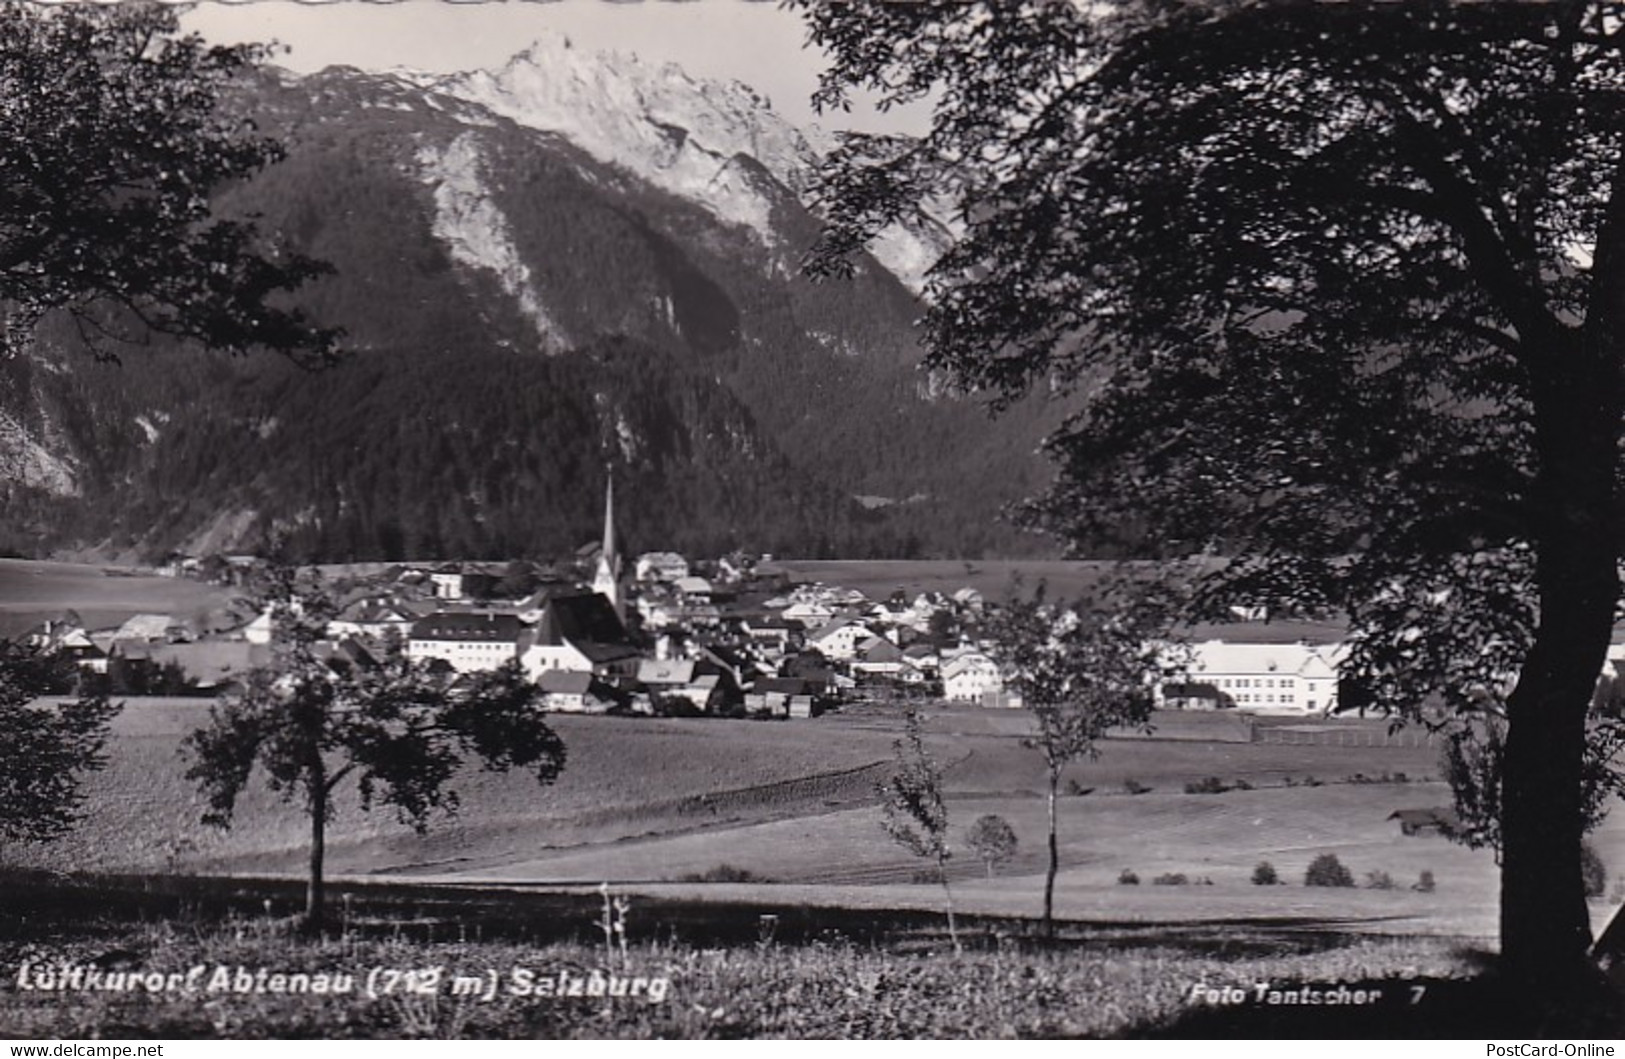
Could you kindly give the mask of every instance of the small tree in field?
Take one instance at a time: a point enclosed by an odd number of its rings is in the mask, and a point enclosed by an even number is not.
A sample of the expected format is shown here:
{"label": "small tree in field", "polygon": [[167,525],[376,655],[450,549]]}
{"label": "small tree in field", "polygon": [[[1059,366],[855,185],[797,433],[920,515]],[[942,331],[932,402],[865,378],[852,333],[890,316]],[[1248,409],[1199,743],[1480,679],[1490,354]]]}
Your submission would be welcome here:
{"label": "small tree in field", "polygon": [[37,701],[42,696],[64,691],[73,678],[73,666],[56,656],[22,644],[0,640],[0,845],[21,841],[49,841],[61,837],[77,823],[85,798],[82,787],[84,774],[105,767],[104,747],[110,722],[120,709],[102,696],[84,696],[55,705]]}
{"label": "small tree in field", "polygon": [[1154,621],[1153,612],[1112,593],[1065,608],[1047,604],[1041,587],[1032,599],[1016,598],[991,616],[985,629],[997,646],[994,653],[1007,672],[1007,682],[1033,716],[1036,732],[1023,743],[1043,755],[1047,781],[1048,854],[1043,913],[1046,935],[1054,936],[1053,897],[1059,862],[1057,812],[1062,771],[1072,762],[1097,756],[1099,743],[1112,727],[1146,725],[1152,708],[1151,679],[1160,667],[1158,652],[1146,633]]}
{"label": "small tree in field", "polygon": [[917,710],[907,712],[904,734],[894,744],[896,763],[893,775],[878,785],[877,792],[882,799],[883,827],[889,836],[915,856],[933,861],[936,875],[944,891],[949,934],[956,953],[961,950],[951,889],[946,872],[947,863],[952,855],[948,842],[949,819],[943,793],[942,770],[924,746],[922,717]]}
{"label": "small tree in field", "polygon": [[553,782],[565,764],[565,745],[544,721],[539,692],[512,663],[496,671],[471,674],[459,680],[445,669],[412,662],[395,644],[377,667],[344,664],[328,655],[322,638],[335,607],[317,579],[282,570],[273,572],[270,593],[275,632],[272,664],[251,672],[245,689],[212,707],[209,724],[185,740],[193,762],[187,776],[201,785],[210,805],[204,822],[229,827],[237,800],[257,764],[265,770],[270,786],[287,800],[301,799],[312,824],[305,923],[315,933],[323,923],[325,835],[339,784],[355,780],[364,812],[377,801],[394,806],[402,820],[423,832],[435,810],[455,811],[459,801],[448,785],[468,754],[476,755],[490,769],[528,768],[542,785]]}
{"label": "small tree in field", "polygon": [[966,842],[985,862],[988,877],[992,878],[995,866],[1006,862],[1015,855],[1018,844],[1017,836],[1010,824],[1002,817],[989,813],[977,819],[967,834]]}

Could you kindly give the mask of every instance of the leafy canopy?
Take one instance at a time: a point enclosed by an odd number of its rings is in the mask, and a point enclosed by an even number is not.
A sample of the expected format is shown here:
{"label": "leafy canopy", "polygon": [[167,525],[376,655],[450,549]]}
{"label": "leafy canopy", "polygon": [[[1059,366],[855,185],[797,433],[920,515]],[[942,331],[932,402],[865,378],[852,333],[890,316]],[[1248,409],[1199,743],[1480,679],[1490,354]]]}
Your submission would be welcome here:
{"label": "leafy canopy", "polygon": [[1579,341],[1594,298],[1593,264],[1625,132],[1625,64],[1618,5],[1561,3],[1108,3],[804,5],[813,36],[834,58],[819,99],[837,107],[860,85],[895,103],[928,101],[934,118],[923,138],[850,137],[826,167],[822,194],[831,221],[808,263],[818,273],[841,273],[879,229],[943,198],[956,204],[960,236],[931,273],[925,322],[930,364],[1003,405],[1034,387],[1073,401],[1076,413],[1048,445],[1061,473],[1029,516],[1084,550],[1120,539],[1173,554],[1221,551],[1237,560],[1207,575],[1198,613],[1220,616],[1229,604],[1347,612],[1355,629],[1347,672],[1366,681],[1375,704],[1403,708],[1432,699],[1468,709],[1481,686],[1517,671],[1534,636],[1536,555],[1557,490],[1607,497],[1612,480],[1538,481],[1536,408]]}
{"label": "leafy canopy", "polygon": [[994,654],[1005,673],[1006,687],[1020,695],[1023,706],[1033,714],[1036,731],[1024,744],[1039,751],[1053,780],[1070,762],[1096,756],[1098,744],[1112,728],[1148,726],[1153,704],[1153,683],[1169,664],[1152,632],[1161,625],[1163,604],[1153,593],[1137,594],[1121,588],[1068,606],[1048,602],[1041,586],[1031,597],[1017,596],[991,613],[984,629],[995,645]]}
{"label": "leafy canopy", "polygon": [[565,745],[543,719],[539,693],[515,665],[458,678],[454,671],[410,660],[397,642],[379,660],[356,659],[323,639],[336,608],[317,578],[280,570],[271,593],[277,633],[272,664],[252,671],[243,690],[211,708],[210,723],[185,741],[193,760],[187,776],[201,785],[210,803],[206,822],[226,827],[256,765],[262,766],[271,787],[290,799],[300,796],[326,820],[333,791],[348,778],[356,780],[364,811],[381,802],[393,806],[402,820],[423,831],[436,810],[455,811],[458,797],[448,785],[469,755],[491,770],[530,769],[542,785],[554,781],[566,763]]}
{"label": "leafy canopy", "polygon": [[209,47],[194,35],[177,38],[178,14],[166,4],[50,5],[0,1],[0,314],[5,324],[0,347],[13,352],[25,345],[37,322],[56,309],[68,315],[91,350],[115,359],[117,346],[162,331],[236,353],[259,346],[278,349],[301,363],[318,364],[333,360],[337,334],[314,326],[277,297],[324,272],[325,266],[276,245],[263,246],[252,220],[213,218],[210,196],[282,157],[279,144],[253,135],[251,121],[231,115],[230,86],[268,56],[259,46]]}
{"label": "leafy canopy", "polygon": [[49,841],[65,835],[80,818],[86,798],[83,787],[85,774],[106,767],[104,749],[111,721],[121,708],[101,696],[85,696],[53,703],[41,698],[63,692],[74,680],[74,666],[61,657],[14,641],[0,641],[0,843],[19,841]]}

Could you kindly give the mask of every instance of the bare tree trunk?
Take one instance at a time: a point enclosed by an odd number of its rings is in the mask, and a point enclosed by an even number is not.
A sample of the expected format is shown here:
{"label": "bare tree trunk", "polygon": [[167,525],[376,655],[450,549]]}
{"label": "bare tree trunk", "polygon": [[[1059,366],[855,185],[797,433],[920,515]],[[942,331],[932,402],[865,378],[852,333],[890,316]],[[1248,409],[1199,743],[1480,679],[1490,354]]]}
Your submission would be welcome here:
{"label": "bare tree trunk", "polygon": [[328,803],[325,769],[318,765],[309,783],[311,830],[311,841],[307,887],[307,901],[304,926],[307,933],[318,936],[323,931],[325,915],[325,881],[324,877],[325,831]]}
{"label": "bare tree trunk", "polygon": [[1043,916],[1045,938],[1052,940],[1056,937],[1053,911],[1054,885],[1058,870],[1057,808],[1059,777],[1059,769],[1051,765],[1048,776],[1047,810],[1048,814],[1048,859],[1045,884]]}
{"label": "bare tree trunk", "polygon": [[956,955],[962,954],[963,950],[957,930],[956,912],[951,889],[948,878],[945,859],[939,859],[938,867],[939,871],[939,879],[945,894],[947,920],[951,941]]}

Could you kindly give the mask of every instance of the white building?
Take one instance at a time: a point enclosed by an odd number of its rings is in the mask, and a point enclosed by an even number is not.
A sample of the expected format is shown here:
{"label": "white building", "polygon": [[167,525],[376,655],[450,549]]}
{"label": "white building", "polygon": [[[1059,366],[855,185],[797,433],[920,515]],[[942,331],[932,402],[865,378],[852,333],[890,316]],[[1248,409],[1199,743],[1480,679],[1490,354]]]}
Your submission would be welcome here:
{"label": "white building", "polygon": [[459,672],[494,670],[518,657],[518,645],[522,626],[516,615],[491,613],[438,613],[414,622],[407,644],[407,656],[414,661],[443,660]]}
{"label": "white building", "polygon": [[[1212,640],[1192,645],[1177,698],[1185,704],[1199,698],[1219,706],[1257,713],[1321,714],[1336,708],[1338,692],[1338,666],[1346,652],[1341,644],[1312,645],[1303,643],[1269,644]],[[1174,705],[1167,685],[1158,688],[1159,705]],[[1201,695],[1187,694],[1201,689]]]}
{"label": "white building", "polygon": [[672,582],[689,576],[690,570],[688,562],[682,555],[672,552],[651,552],[640,555],[635,562],[635,576],[638,581],[644,582],[653,581]]}
{"label": "white building", "polygon": [[849,661],[856,657],[859,645],[875,637],[875,632],[862,622],[845,618],[832,621],[806,636],[806,646],[815,649],[827,659]]}
{"label": "white building", "polygon": [[978,651],[966,651],[942,662],[941,671],[945,698],[951,701],[982,701],[990,693],[996,694],[1004,691],[1004,681],[998,665],[988,656]]}

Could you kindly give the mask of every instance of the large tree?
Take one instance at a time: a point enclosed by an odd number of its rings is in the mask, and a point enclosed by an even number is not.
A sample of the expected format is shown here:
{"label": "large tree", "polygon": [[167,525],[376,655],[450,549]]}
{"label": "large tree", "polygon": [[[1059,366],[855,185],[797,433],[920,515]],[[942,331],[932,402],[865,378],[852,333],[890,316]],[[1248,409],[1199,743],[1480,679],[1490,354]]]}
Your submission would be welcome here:
{"label": "large tree", "polygon": [[122,347],[161,331],[230,352],[271,347],[307,365],[333,359],[337,334],[313,325],[280,297],[325,269],[263,237],[249,218],[226,219],[213,214],[212,195],[282,157],[279,144],[254,134],[252,123],[229,106],[229,89],[268,56],[261,46],[212,47],[193,36],[179,36],[175,8],[156,4],[43,4],[0,1],[0,353],[24,349],[42,320],[53,312],[72,322],[84,342],[100,356],[117,357]]}
{"label": "large tree", "polygon": [[956,206],[959,237],[930,275],[925,331],[931,365],[1006,403],[1036,386],[1077,399],[1079,411],[1050,443],[1060,476],[1031,513],[1062,536],[1087,547],[1128,525],[1166,547],[1236,556],[1206,579],[1206,603],[1342,610],[1352,624],[1349,674],[1365,682],[1372,706],[1414,711],[1426,702],[1467,709],[1512,673],[1503,779],[1502,965],[1513,981],[1554,1011],[1596,985],[1580,866],[1586,716],[1620,602],[1622,373],[1625,355],[1625,5],[1563,1],[1486,3],[1104,0],[1100,3],[805,5],[812,38],[833,57],[819,99],[840,107],[854,85],[931,108],[924,137],[852,139],[832,156],[823,195],[831,223],[813,257],[815,271],[840,271],[875,232],[932,199]]}
{"label": "large tree", "polygon": [[272,662],[249,673],[242,690],[228,695],[210,711],[209,723],[184,741],[191,761],[187,776],[198,783],[210,804],[204,822],[226,828],[258,765],[271,789],[302,805],[310,823],[306,926],[319,933],[324,921],[326,833],[340,789],[353,784],[364,812],[377,803],[392,805],[401,820],[423,833],[437,811],[454,812],[459,803],[451,782],[470,755],[491,770],[528,769],[543,786],[556,780],[566,761],[565,745],[544,719],[540,691],[511,663],[502,669],[459,676],[446,668],[411,660],[397,641],[377,660],[345,653],[325,638],[336,609],[319,576],[280,568],[272,571],[266,592],[274,622]]}

